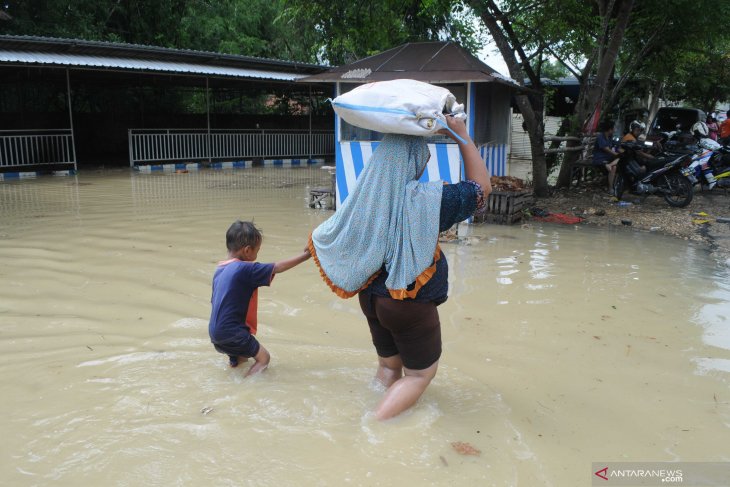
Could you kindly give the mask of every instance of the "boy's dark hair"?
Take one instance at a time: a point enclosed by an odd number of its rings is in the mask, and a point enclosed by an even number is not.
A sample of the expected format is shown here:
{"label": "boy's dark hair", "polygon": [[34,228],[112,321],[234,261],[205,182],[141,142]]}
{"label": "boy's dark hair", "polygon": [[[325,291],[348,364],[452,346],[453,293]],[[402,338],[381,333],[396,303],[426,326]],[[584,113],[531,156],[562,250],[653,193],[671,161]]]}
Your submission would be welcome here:
{"label": "boy's dark hair", "polygon": [[614,129],[614,124],[613,120],[603,120],[598,126],[598,131],[601,132],[607,132]]}
{"label": "boy's dark hair", "polygon": [[248,246],[255,248],[262,240],[262,234],[253,222],[236,220],[228,229],[226,235],[226,246],[229,251],[234,252]]}
{"label": "boy's dark hair", "polygon": [[601,132],[605,132],[609,130],[614,128],[614,122],[611,120],[604,120],[600,123],[599,127],[599,131]]}

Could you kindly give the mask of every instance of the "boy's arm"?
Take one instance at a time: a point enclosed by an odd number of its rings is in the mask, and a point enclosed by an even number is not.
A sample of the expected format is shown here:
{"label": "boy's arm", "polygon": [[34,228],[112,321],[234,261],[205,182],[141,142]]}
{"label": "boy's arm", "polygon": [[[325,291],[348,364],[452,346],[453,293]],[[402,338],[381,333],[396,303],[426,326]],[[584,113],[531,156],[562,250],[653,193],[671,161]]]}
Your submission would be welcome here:
{"label": "boy's arm", "polygon": [[274,274],[280,273],[290,269],[309,259],[311,255],[307,249],[302,254],[274,263]]}

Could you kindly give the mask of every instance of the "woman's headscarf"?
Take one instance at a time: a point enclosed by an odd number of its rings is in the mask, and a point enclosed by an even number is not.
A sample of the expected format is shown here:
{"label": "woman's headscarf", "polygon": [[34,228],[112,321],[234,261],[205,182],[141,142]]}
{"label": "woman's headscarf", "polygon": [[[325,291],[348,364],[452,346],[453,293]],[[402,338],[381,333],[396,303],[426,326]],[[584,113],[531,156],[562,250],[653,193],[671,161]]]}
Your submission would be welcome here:
{"label": "woman's headscarf", "polygon": [[350,297],[362,290],[376,277],[383,265],[388,273],[386,285],[393,298],[404,299],[407,286],[417,281],[418,287],[428,281],[435,270],[433,263],[437,248],[443,182],[418,183],[418,178],[426,166],[430,155],[427,145],[422,137],[388,134],[380,143],[361,175],[353,191],[335,214],[315,229],[310,239],[310,250],[323,278],[335,293],[344,298]]}

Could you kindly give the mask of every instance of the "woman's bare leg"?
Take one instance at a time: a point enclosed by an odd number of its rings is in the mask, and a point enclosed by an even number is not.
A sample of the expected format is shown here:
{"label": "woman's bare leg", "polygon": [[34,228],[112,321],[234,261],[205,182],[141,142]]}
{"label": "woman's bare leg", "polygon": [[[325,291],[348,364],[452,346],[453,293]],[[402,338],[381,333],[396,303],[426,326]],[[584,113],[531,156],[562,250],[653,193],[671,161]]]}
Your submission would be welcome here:
{"label": "woman's bare leg", "polygon": [[376,373],[376,377],[387,389],[395,382],[403,376],[403,365],[399,354],[389,357],[378,357],[378,363],[379,361],[378,369]]}
{"label": "woman's bare leg", "polygon": [[416,403],[428,386],[436,374],[438,366],[438,361],[426,369],[420,370],[415,370],[404,368],[405,375],[393,383],[387,390],[376,411],[376,417],[380,420],[384,420],[389,419],[398,415]]}

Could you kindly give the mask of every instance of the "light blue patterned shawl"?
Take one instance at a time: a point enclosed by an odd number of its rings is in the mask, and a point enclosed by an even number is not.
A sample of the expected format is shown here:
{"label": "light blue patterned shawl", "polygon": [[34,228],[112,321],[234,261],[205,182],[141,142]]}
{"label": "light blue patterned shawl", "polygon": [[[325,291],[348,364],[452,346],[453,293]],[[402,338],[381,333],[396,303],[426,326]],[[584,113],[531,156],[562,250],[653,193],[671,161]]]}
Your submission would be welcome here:
{"label": "light blue patterned shawl", "polygon": [[359,178],[354,190],[335,214],[315,229],[312,238],[317,263],[332,285],[346,292],[348,297],[361,290],[384,264],[388,274],[385,287],[394,290],[407,288],[433,261],[438,238],[443,182],[418,183],[418,178],[426,166],[430,155],[427,145],[422,137],[388,134],[380,143]]}

